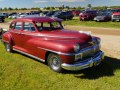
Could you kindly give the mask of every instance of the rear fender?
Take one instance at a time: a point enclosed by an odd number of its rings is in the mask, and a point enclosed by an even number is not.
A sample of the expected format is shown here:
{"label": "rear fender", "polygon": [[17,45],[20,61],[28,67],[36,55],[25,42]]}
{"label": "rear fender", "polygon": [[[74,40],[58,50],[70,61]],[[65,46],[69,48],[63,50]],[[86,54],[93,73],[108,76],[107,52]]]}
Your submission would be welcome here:
{"label": "rear fender", "polygon": [[14,41],[12,35],[8,32],[4,33],[2,36],[2,40],[4,43],[8,43],[12,45],[13,46],[14,45]]}

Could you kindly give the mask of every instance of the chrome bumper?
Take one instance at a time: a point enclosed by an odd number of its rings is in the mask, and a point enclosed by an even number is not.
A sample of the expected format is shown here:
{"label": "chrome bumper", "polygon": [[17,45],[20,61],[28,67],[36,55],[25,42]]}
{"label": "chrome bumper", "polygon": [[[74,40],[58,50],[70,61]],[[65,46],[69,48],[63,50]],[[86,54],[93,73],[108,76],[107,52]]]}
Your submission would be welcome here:
{"label": "chrome bumper", "polygon": [[79,70],[85,69],[90,67],[99,65],[104,58],[104,53],[101,51],[100,51],[92,57],[88,59],[81,62],[77,62],[73,64],[69,64],[63,63],[62,66],[63,69],[74,71]]}

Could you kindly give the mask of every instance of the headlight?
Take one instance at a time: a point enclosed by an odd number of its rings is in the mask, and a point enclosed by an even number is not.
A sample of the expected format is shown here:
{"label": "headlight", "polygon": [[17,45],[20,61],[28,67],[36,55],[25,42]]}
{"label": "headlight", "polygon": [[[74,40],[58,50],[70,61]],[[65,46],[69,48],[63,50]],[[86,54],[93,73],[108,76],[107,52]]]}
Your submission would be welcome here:
{"label": "headlight", "polygon": [[102,39],[98,38],[96,40],[99,45],[101,41],[101,40]]}
{"label": "headlight", "polygon": [[100,44],[101,40],[102,39],[98,38],[92,37],[92,41],[96,44]]}
{"label": "headlight", "polygon": [[75,44],[74,47],[74,51],[77,52],[80,50],[80,45],[79,44]]}

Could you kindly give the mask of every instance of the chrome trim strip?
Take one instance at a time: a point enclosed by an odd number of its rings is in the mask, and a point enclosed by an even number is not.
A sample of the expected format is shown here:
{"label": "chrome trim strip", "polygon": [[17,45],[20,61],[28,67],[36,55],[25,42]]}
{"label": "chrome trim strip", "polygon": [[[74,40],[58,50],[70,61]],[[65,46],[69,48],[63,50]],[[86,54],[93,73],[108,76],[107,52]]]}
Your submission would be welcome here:
{"label": "chrome trim strip", "polygon": [[66,55],[69,56],[73,54],[61,53],[63,52],[54,51],[49,49],[41,48],[43,47],[38,47],[38,49],[42,49],[48,51],[59,54],[64,55]]}
{"label": "chrome trim strip", "polygon": [[13,50],[21,53],[31,57],[43,62],[44,62],[46,61],[35,56],[22,51],[17,49],[13,48]]}
{"label": "chrome trim strip", "polygon": [[42,49],[48,51],[59,54],[64,55],[71,56],[78,55],[82,53],[87,51],[88,50],[93,49],[99,46],[98,44],[96,45],[85,48],[81,50],[79,51],[81,52],[75,53],[64,53],[52,50],[43,48],[42,47],[38,47],[38,49]]}
{"label": "chrome trim strip", "polygon": [[[86,60],[81,62],[77,62],[73,64],[70,64],[64,63],[60,66],[63,66],[61,67],[67,70],[69,70],[73,71],[85,69],[90,67],[99,65],[104,58],[102,57],[104,57],[104,53],[101,51],[99,52],[95,55],[95,56],[90,58]],[[98,56],[96,55],[99,54]]]}

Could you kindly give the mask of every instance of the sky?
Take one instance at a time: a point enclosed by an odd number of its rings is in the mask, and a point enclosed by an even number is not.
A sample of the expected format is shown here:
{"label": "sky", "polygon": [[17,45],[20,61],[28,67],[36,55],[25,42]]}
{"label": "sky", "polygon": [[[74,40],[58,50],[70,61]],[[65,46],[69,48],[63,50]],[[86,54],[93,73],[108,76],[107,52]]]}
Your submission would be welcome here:
{"label": "sky", "polygon": [[120,6],[120,0],[0,0],[0,8],[8,7],[17,8],[24,8],[39,7],[44,7],[53,6],[55,7],[64,5],[66,6],[75,7],[79,6],[84,7],[88,5],[89,4],[91,4],[93,6]]}

